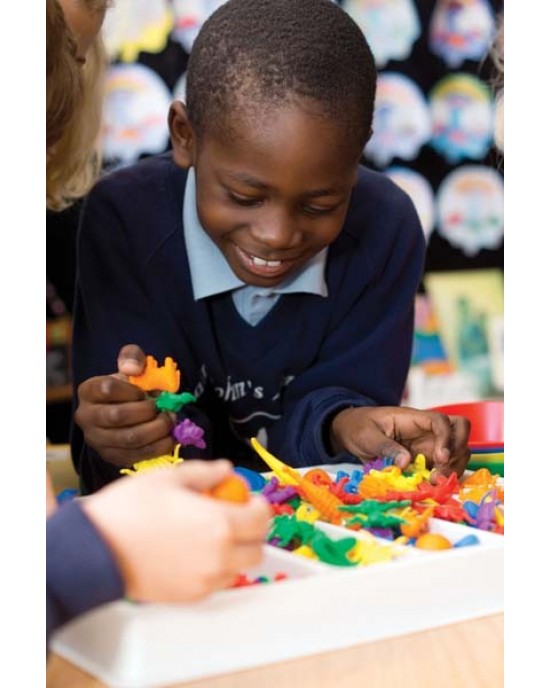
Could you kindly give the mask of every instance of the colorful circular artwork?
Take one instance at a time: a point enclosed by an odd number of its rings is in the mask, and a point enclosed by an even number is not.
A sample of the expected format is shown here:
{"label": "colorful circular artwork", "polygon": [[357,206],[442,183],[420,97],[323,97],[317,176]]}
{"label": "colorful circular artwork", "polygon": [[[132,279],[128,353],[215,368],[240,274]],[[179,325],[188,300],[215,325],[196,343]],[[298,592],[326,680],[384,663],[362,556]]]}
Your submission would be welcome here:
{"label": "colorful circular artwork", "polygon": [[428,239],[432,232],[434,227],[434,195],[433,190],[430,184],[422,175],[415,171],[408,168],[395,166],[387,169],[385,173],[401,188],[410,196],[414,204],[420,220],[426,239]]}
{"label": "colorful circular artwork", "polygon": [[211,14],[223,4],[227,0],[173,0],[174,22],[174,27],[171,38],[180,43],[186,52],[190,52],[196,37],[202,25]]}
{"label": "colorful circular artwork", "polygon": [[134,62],[142,51],[153,53],[161,52],[166,46],[168,37],[173,25],[173,16],[169,0],[117,0],[108,8],[102,28],[102,35],[108,54],[112,60],[118,58],[124,62]]}
{"label": "colorful circular artwork", "polygon": [[462,167],[452,172],[445,178],[436,195],[436,208],[438,232],[454,246],[462,249],[466,255],[473,256],[483,249],[496,249],[501,243],[503,236],[503,212],[504,192],[502,176],[495,170],[488,167],[471,165]]}
{"label": "colorful circular artwork", "polygon": [[393,158],[398,157],[408,161],[414,159],[421,147],[431,138],[431,125],[428,108],[422,92],[415,82],[399,73],[387,72],[379,76],[377,85],[372,137],[365,147],[365,156],[381,167],[385,167]]}
{"label": "colorful circular artwork", "polygon": [[429,45],[433,53],[441,57],[449,67],[456,68],[465,60],[472,60],[478,62],[486,55],[494,39],[495,31],[495,22],[491,8],[487,0],[439,0],[435,7],[429,29]]}
{"label": "colorful circular artwork", "polygon": [[137,160],[141,154],[151,154],[163,152],[167,147],[169,136],[167,121],[168,112],[171,101],[171,94],[164,82],[155,72],[143,65],[137,63],[132,65],[121,64],[112,66],[108,71],[106,82],[106,92],[103,115],[103,145],[105,160],[126,164]]}
{"label": "colorful circular artwork", "polygon": [[416,9],[412,0],[343,0],[342,7],[358,25],[362,30],[373,53],[378,67],[384,67],[389,60],[403,60],[409,57],[413,45],[421,34],[421,28]]}
{"label": "colorful circular artwork", "polygon": [[492,144],[494,131],[494,106],[488,86],[477,78],[466,73],[457,73],[443,78],[434,86],[429,95],[429,104],[432,121],[432,137],[429,144],[451,164],[455,164],[467,158],[474,159],[481,159],[487,154]]}

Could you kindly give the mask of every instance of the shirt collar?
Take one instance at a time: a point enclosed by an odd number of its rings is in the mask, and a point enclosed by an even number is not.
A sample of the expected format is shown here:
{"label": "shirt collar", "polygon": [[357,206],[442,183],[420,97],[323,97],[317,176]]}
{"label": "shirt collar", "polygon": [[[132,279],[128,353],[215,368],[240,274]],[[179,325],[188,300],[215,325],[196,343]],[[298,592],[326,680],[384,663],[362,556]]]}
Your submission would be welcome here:
{"label": "shirt collar", "polygon": [[[188,171],[184,195],[183,214],[184,237],[188,256],[194,299],[198,300],[243,287],[250,287],[235,275],[219,249],[204,230],[198,217],[196,206],[196,187],[194,170],[191,166]],[[303,265],[300,270],[293,274],[284,282],[273,288],[252,287],[263,293],[270,292],[279,294],[305,292],[327,297],[328,291],[324,275],[328,250],[327,246]]]}

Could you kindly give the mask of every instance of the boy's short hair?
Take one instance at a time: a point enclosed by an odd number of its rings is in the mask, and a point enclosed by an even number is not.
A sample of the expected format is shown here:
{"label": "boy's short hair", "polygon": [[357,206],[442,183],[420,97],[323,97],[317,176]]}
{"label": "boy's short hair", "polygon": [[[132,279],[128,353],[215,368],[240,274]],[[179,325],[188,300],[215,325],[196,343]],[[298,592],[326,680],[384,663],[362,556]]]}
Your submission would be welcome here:
{"label": "boy's short hair", "polygon": [[229,0],[210,16],[203,26],[194,43],[188,63],[186,94],[188,114],[192,125],[199,136],[207,129],[227,130],[229,114],[239,109],[248,116],[265,113],[266,106],[271,109],[291,104],[302,98],[311,99],[313,113],[336,120],[347,131],[361,151],[369,137],[372,123],[376,83],[376,69],[374,57],[360,29],[344,11],[330,0]]}

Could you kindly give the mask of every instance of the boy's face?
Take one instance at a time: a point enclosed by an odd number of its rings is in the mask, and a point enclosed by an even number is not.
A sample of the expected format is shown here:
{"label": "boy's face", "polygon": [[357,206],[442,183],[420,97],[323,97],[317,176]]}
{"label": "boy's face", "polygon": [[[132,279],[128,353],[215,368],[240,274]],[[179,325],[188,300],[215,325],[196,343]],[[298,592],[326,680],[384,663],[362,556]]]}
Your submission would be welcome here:
{"label": "boy's face", "polygon": [[263,287],[275,287],[313,256],[336,239],[342,228],[357,170],[358,156],[350,150],[349,141],[333,121],[313,116],[294,106],[289,106],[260,117],[232,119],[231,134],[215,134],[207,131],[198,142],[193,133],[187,143],[190,156],[189,161],[195,168],[197,191],[197,212],[204,229],[223,254],[235,274],[245,283]]}

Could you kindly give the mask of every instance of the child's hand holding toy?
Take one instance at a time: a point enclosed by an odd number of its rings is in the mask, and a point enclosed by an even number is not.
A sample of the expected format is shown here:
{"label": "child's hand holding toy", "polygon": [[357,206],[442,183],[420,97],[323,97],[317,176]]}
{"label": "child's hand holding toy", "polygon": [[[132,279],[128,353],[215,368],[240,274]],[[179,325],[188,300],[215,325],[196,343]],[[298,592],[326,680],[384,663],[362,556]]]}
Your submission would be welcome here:
{"label": "child's hand holding toy", "polygon": [[[174,415],[157,409],[154,398],[147,395],[145,390],[151,389],[144,383],[144,389],[136,384],[145,371],[148,358],[138,345],[126,345],[120,351],[118,357],[118,373],[111,375],[99,376],[88,379],[78,387],[79,404],[75,414],[75,420],[83,431],[86,443],[98,452],[103,459],[117,466],[124,467],[130,466],[137,461],[172,453],[175,443],[171,434],[175,419]],[[173,384],[179,385],[179,371],[169,362],[166,372],[170,374],[170,390],[174,389]],[[162,384],[155,365],[154,378],[147,380],[153,384]]]}
{"label": "child's hand holding toy", "polygon": [[423,411],[402,407],[360,407],[346,409],[338,413],[331,422],[331,442],[335,453],[346,451],[363,460],[368,460],[380,456],[392,457],[401,469],[405,469],[417,454],[424,454],[428,461],[429,466],[433,468],[432,481],[439,475],[447,476],[454,471],[461,476],[471,455],[467,445],[470,429],[470,423],[466,418],[458,416],[448,416],[437,412]]}

